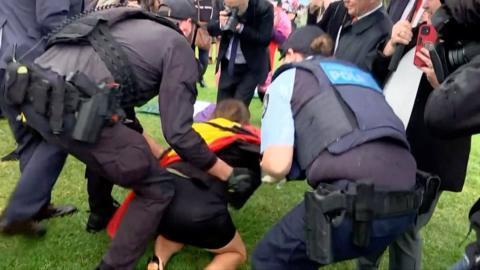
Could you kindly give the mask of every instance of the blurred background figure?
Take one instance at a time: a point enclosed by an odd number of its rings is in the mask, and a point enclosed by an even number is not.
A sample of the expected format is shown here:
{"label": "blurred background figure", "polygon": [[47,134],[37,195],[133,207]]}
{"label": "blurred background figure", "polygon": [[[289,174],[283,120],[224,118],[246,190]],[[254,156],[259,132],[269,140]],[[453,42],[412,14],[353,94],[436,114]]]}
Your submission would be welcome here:
{"label": "blurred background figure", "polygon": [[288,37],[292,31],[291,22],[289,17],[285,10],[282,7],[282,0],[278,0],[269,2],[274,6],[274,16],[273,35],[269,45],[269,56],[270,70],[264,83],[258,86],[258,94],[261,101],[263,102],[263,98],[267,89],[271,82],[272,76],[275,69],[275,57],[278,47],[281,46]]}
{"label": "blurred background figure", "polygon": [[253,97],[257,85],[265,81],[270,68],[268,52],[268,46],[271,40],[273,30],[274,14],[272,5],[266,0],[224,0],[217,3],[214,7],[213,16],[208,26],[209,33],[213,36],[221,36],[220,46],[219,50],[216,71],[220,67],[220,74],[217,98],[217,103],[224,99],[231,98],[242,100],[248,107]]}
{"label": "blurred background figure", "polygon": [[371,71],[373,62],[379,53],[378,46],[382,44],[389,38],[392,26],[392,22],[386,13],[381,0],[346,0],[331,3],[324,13],[321,20],[317,25],[331,36],[334,41],[334,56],[338,59],[348,61],[357,65],[361,68],[367,71]]}
{"label": "blurred background figure", "polygon": [[198,21],[199,27],[196,36],[195,45],[198,49],[198,58],[200,66],[199,79],[198,83],[203,87],[207,87],[207,86],[203,77],[208,67],[209,61],[209,54],[211,47],[212,42],[212,38],[208,32],[207,26],[212,16],[213,8],[213,0],[196,0],[195,3],[199,11],[199,17]]}
{"label": "blurred background figure", "polygon": [[307,20],[306,25],[316,24],[321,20],[325,11],[332,2],[339,1],[337,0],[311,0],[309,4],[308,2],[307,9]]}
{"label": "blurred background figure", "polygon": [[[389,269],[410,269],[415,270],[422,269],[422,241],[420,230],[428,223],[432,216],[439,198],[443,191],[450,191],[457,192],[462,190],[467,172],[467,168],[470,151],[471,137],[467,136],[446,139],[435,136],[425,123],[425,109],[428,99],[439,85],[427,48],[421,48],[417,53],[423,64],[419,66],[414,65],[413,54],[407,63],[415,72],[422,73],[418,84],[415,89],[413,100],[413,106],[409,121],[405,126],[408,141],[410,145],[410,150],[416,160],[418,169],[439,176],[442,184],[432,183],[428,186],[429,193],[425,200],[429,199],[429,207],[420,212],[415,223],[389,247]],[[430,25],[430,18],[441,6],[440,0],[392,0],[387,10],[391,18],[395,23],[392,29],[390,38],[383,47],[379,48],[382,52],[373,64],[373,73],[380,84],[384,84],[391,77],[398,75],[401,81],[406,75],[392,73],[388,68],[393,55],[403,46],[402,59],[412,51],[416,49],[420,26]],[[359,259],[359,269],[378,269],[380,261],[378,258],[371,261],[364,259]],[[399,91],[409,90],[402,85]]]}

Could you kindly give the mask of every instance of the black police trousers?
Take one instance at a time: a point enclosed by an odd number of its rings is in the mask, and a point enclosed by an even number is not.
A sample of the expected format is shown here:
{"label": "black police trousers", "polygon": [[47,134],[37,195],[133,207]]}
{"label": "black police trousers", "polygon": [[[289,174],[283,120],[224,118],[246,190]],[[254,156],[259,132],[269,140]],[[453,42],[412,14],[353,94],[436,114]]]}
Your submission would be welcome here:
{"label": "black police trousers", "polygon": [[102,259],[105,263],[117,269],[133,269],[138,258],[142,256],[149,241],[154,234],[165,210],[174,195],[174,187],[172,183],[173,176],[164,169],[159,166],[148,145],[141,134],[119,123],[103,128],[96,144],[85,143],[73,140],[69,135],[75,122],[72,114],[64,117],[64,133],[55,136],[50,129],[48,119],[42,115],[38,114],[30,103],[21,106],[21,110],[25,115],[27,124],[37,131],[44,139],[53,144],[61,146],[67,152],[86,164],[90,170],[115,184],[132,189],[137,195],[130,204],[115,237],[112,241],[108,250]]}

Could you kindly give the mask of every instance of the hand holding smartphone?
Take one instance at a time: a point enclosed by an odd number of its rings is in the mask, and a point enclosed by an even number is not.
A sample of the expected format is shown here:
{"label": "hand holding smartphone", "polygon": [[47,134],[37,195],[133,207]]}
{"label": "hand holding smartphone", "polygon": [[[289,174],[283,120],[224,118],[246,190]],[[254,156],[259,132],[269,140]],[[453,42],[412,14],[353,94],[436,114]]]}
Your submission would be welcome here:
{"label": "hand holding smartphone", "polygon": [[423,48],[429,49],[429,48],[434,46],[434,45],[437,40],[437,33],[435,29],[432,25],[428,24],[420,24],[419,29],[416,46],[414,62],[414,65],[418,67],[426,67],[427,65],[424,61],[417,56],[418,53],[422,53],[421,50]]}

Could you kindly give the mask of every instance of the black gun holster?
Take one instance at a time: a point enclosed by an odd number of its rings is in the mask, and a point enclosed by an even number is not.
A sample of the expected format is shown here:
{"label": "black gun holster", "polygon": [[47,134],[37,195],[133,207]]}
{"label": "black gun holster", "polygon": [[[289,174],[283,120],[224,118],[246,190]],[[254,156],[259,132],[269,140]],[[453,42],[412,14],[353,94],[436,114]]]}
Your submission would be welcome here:
{"label": "black gun holster", "polygon": [[332,251],[332,229],[339,226],[346,216],[351,219],[353,226],[352,243],[359,248],[365,248],[369,246],[370,238],[371,222],[376,218],[381,218],[409,214],[415,214],[421,204],[424,188],[423,186],[417,185],[415,189],[411,191],[383,191],[375,190],[374,185],[368,181],[359,181],[357,182],[350,182],[344,187],[339,187],[339,185],[325,184],[321,184],[313,191],[305,193],[305,203],[306,211],[305,215],[306,243],[307,254],[310,259],[323,265],[329,264],[334,261],[334,255]]}

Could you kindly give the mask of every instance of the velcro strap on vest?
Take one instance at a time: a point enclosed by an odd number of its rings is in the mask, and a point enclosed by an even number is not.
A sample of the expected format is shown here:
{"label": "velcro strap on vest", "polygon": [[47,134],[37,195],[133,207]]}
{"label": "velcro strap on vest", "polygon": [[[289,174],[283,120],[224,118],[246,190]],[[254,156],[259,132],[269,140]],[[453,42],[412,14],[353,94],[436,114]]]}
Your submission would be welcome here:
{"label": "velcro strap on vest", "polygon": [[121,46],[112,35],[106,21],[100,21],[95,28],[92,33],[88,38],[92,46],[114,78],[115,82],[120,85],[120,92],[130,91],[137,91],[136,83],[133,72],[131,68],[131,65],[124,51]]}

